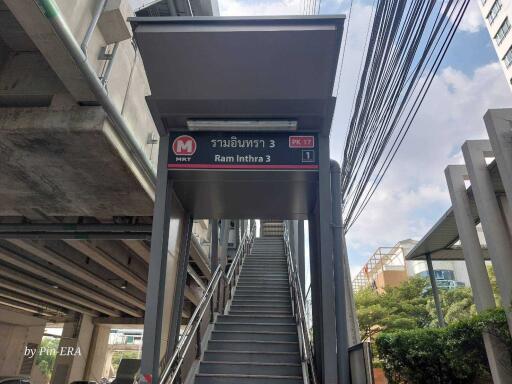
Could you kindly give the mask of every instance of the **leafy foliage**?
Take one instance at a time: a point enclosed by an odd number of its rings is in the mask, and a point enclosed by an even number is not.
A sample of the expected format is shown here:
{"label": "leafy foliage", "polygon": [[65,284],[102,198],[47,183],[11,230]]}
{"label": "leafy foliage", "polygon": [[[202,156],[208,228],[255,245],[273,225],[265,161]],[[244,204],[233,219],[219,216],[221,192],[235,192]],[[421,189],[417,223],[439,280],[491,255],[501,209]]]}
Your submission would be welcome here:
{"label": "leafy foliage", "polygon": [[43,337],[37,353],[35,363],[39,368],[44,375],[50,380],[56,358],[56,353],[39,353],[40,348],[46,348],[46,351],[52,351],[57,350],[59,345],[60,339],[51,337]]}
{"label": "leafy foliage", "polygon": [[366,340],[382,330],[411,329],[425,326],[431,322],[431,318],[427,309],[428,299],[422,296],[422,292],[427,284],[427,280],[417,277],[404,282],[399,286],[394,288],[390,288],[383,294],[369,288],[358,291],[355,296],[356,305],[361,335],[362,339]]}
{"label": "leafy foliage", "polygon": [[376,340],[377,349],[390,384],[404,383],[419,384],[452,384],[473,383],[476,379],[486,378],[490,375],[482,336],[483,332],[489,333],[501,341],[506,348],[512,352],[512,340],[509,333],[505,314],[503,310],[497,309],[456,322],[442,329],[438,328],[431,328],[386,332],[381,333]]}

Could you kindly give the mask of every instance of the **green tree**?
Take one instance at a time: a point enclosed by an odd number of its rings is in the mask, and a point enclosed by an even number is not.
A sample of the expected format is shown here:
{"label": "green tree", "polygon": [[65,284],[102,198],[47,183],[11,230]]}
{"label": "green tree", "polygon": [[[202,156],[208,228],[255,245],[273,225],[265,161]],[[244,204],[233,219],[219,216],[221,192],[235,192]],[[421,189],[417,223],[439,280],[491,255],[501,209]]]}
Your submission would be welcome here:
{"label": "green tree", "polygon": [[[60,339],[55,337],[48,337],[44,336],[42,340],[37,353],[35,363],[39,368],[44,375],[45,375],[50,381],[56,357],[56,354],[51,352],[57,350],[59,345]],[[41,348],[47,348],[44,350],[49,352],[40,354]]]}
{"label": "green tree", "polygon": [[[458,288],[445,290],[440,290],[440,297],[441,305],[444,316],[445,322],[449,324],[472,317],[472,316],[476,315],[476,308],[473,302],[473,297],[471,288],[465,287]],[[433,327],[437,326],[437,318],[434,300],[430,294],[427,305],[428,312],[432,320],[429,325]]]}
{"label": "green tree", "polygon": [[369,288],[358,291],[355,295],[356,308],[359,322],[361,337],[365,340],[369,339],[375,334],[383,330],[390,331],[404,329],[410,329],[427,326],[432,320],[431,316],[427,308],[428,299],[421,294],[427,285],[427,281],[423,278],[416,277],[404,282],[397,287],[387,289],[383,294]]}

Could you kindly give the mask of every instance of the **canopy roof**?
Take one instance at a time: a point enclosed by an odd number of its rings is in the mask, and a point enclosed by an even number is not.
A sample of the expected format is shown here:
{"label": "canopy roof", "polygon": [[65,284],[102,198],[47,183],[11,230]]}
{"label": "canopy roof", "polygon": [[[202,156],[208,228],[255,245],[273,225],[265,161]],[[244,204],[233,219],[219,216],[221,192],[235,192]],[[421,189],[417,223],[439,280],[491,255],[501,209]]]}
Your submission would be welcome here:
{"label": "canopy roof", "polygon": [[[433,260],[464,260],[463,253],[461,247],[456,244],[459,239],[453,208],[451,206],[411,251],[405,259],[412,260],[424,259],[426,254],[430,253]],[[496,162],[492,161],[488,167],[496,194],[504,194],[504,189]],[[469,199],[471,212],[476,226],[480,221],[471,186],[467,190]],[[486,246],[482,246],[484,258],[489,258]]]}
{"label": "canopy roof", "polygon": [[160,133],[188,129],[187,121],[200,119],[209,120],[276,120],[297,121],[297,131],[314,131],[329,134],[335,100],[332,96],[345,16],[262,17],[136,17],[130,19],[136,40],[142,55],[151,90],[148,103]]}

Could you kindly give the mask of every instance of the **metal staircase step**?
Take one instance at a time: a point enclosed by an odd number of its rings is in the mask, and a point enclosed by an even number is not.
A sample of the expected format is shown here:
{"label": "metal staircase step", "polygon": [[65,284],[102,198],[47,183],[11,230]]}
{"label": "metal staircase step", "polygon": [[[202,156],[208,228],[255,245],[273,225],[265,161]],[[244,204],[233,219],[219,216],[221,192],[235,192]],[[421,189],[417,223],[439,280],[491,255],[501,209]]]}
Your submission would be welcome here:
{"label": "metal staircase step", "polygon": [[297,352],[284,352],[266,351],[262,352],[242,351],[230,351],[208,350],[204,354],[204,361],[219,361],[242,362],[265,363],[300,363],[300,354]]}
{"label": "metal staircase step", "polygon": [[226,323],[230,322],[241,323],[270,323],[291,324],[295,324],[295,320],[293,316],[287,315],[261,315],[257,316],[247,315],[220,315],[218,317],[219,321]]}
{"label": "metal staircase step", "polygon": [[225,323],[217,322],[214,329],[220,331],[234,331],[263,332],[267,331],[290,332],[298,332],[295,324],[264,323],[255,323],[251,322],[247,323]]}
{"label": "metal staircase step", "polygon": [[238,303],[232,303],[230,310],[238,310],[236,311],[242,310],[259,311],[284,310],[291,311],[292,307],[291,308],[291,303],[267,303],[262,305],[260,304],[252,304],[245,302],[241,304],[237,302]]}
{"label": "metal staircase step", "polygon": [[276,341],[239,340],[210,340],[208,343],[208,349],[218,350],[241,351],[249,351],[260,352],[269,350],[279,352],[299,352],[299,347],[298,342]]}
{"label": "metal staircase step", "polygon": [[285,299],[268,297],[266,298],[262,298],[258,299],[248,298],[240,299],[236,298],[232,301],[232,305],[265,305],[263,306],[271,305],[287,305],[287,306],[291,305],[291,298],[283,298]]}
{"label": "metal staircase step", "polygon": [[255,290],[249,290],[244,292],[240,291],[235,294],[234,299],[238,300],[242,300],[245,298],[259,299],[260,298],[264,299],[269,298],[281,299],[286,298],[291,298],[289,291],[271,292],[273,291],[267,292],[263,292]]}
{"label": "metal staircase step", "polygon": [[275,384],[303,384],[303,380],[301,377],[289,376],[250,375],[219,374],[203,374],[197,374],[195,383],[200,384]]}
{"label": "metal staircase step", "polygon": [[301,364],[285,363],[261,363],[243,362],[221,361],[217,362],[202,362],[199,369],[199,373],[233,374],[260,375],[263,371],[266,375],[279,376],[301,376]]}
{"label": "metal staircase step", "polygon": [[274,341],[278,342],[281,341],[294,342],[298,341],[297,331],[293,332],[269,331],[235,331],[231,330],[227,331],[214,330],[212,333],[211,340],[218,340],[255,341]]}

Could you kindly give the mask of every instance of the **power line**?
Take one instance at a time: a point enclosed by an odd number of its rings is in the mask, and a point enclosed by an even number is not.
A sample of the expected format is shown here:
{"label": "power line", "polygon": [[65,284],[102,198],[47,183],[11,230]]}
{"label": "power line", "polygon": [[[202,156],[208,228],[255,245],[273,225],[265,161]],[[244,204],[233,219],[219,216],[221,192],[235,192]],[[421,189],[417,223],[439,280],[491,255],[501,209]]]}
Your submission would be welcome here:
{"label": "power line", "polygon": [[470,0],[446,0],[440,1],[406,0],[392,1],[378,0],[374,7],[374,15],[364,63],[359,69],[359,86],[353,99],[349,125],[343,147],[342,178],[342,196],[345,227],[347,231],[359,217],[376,191],[395,156],[412,124],[451,42]]}

